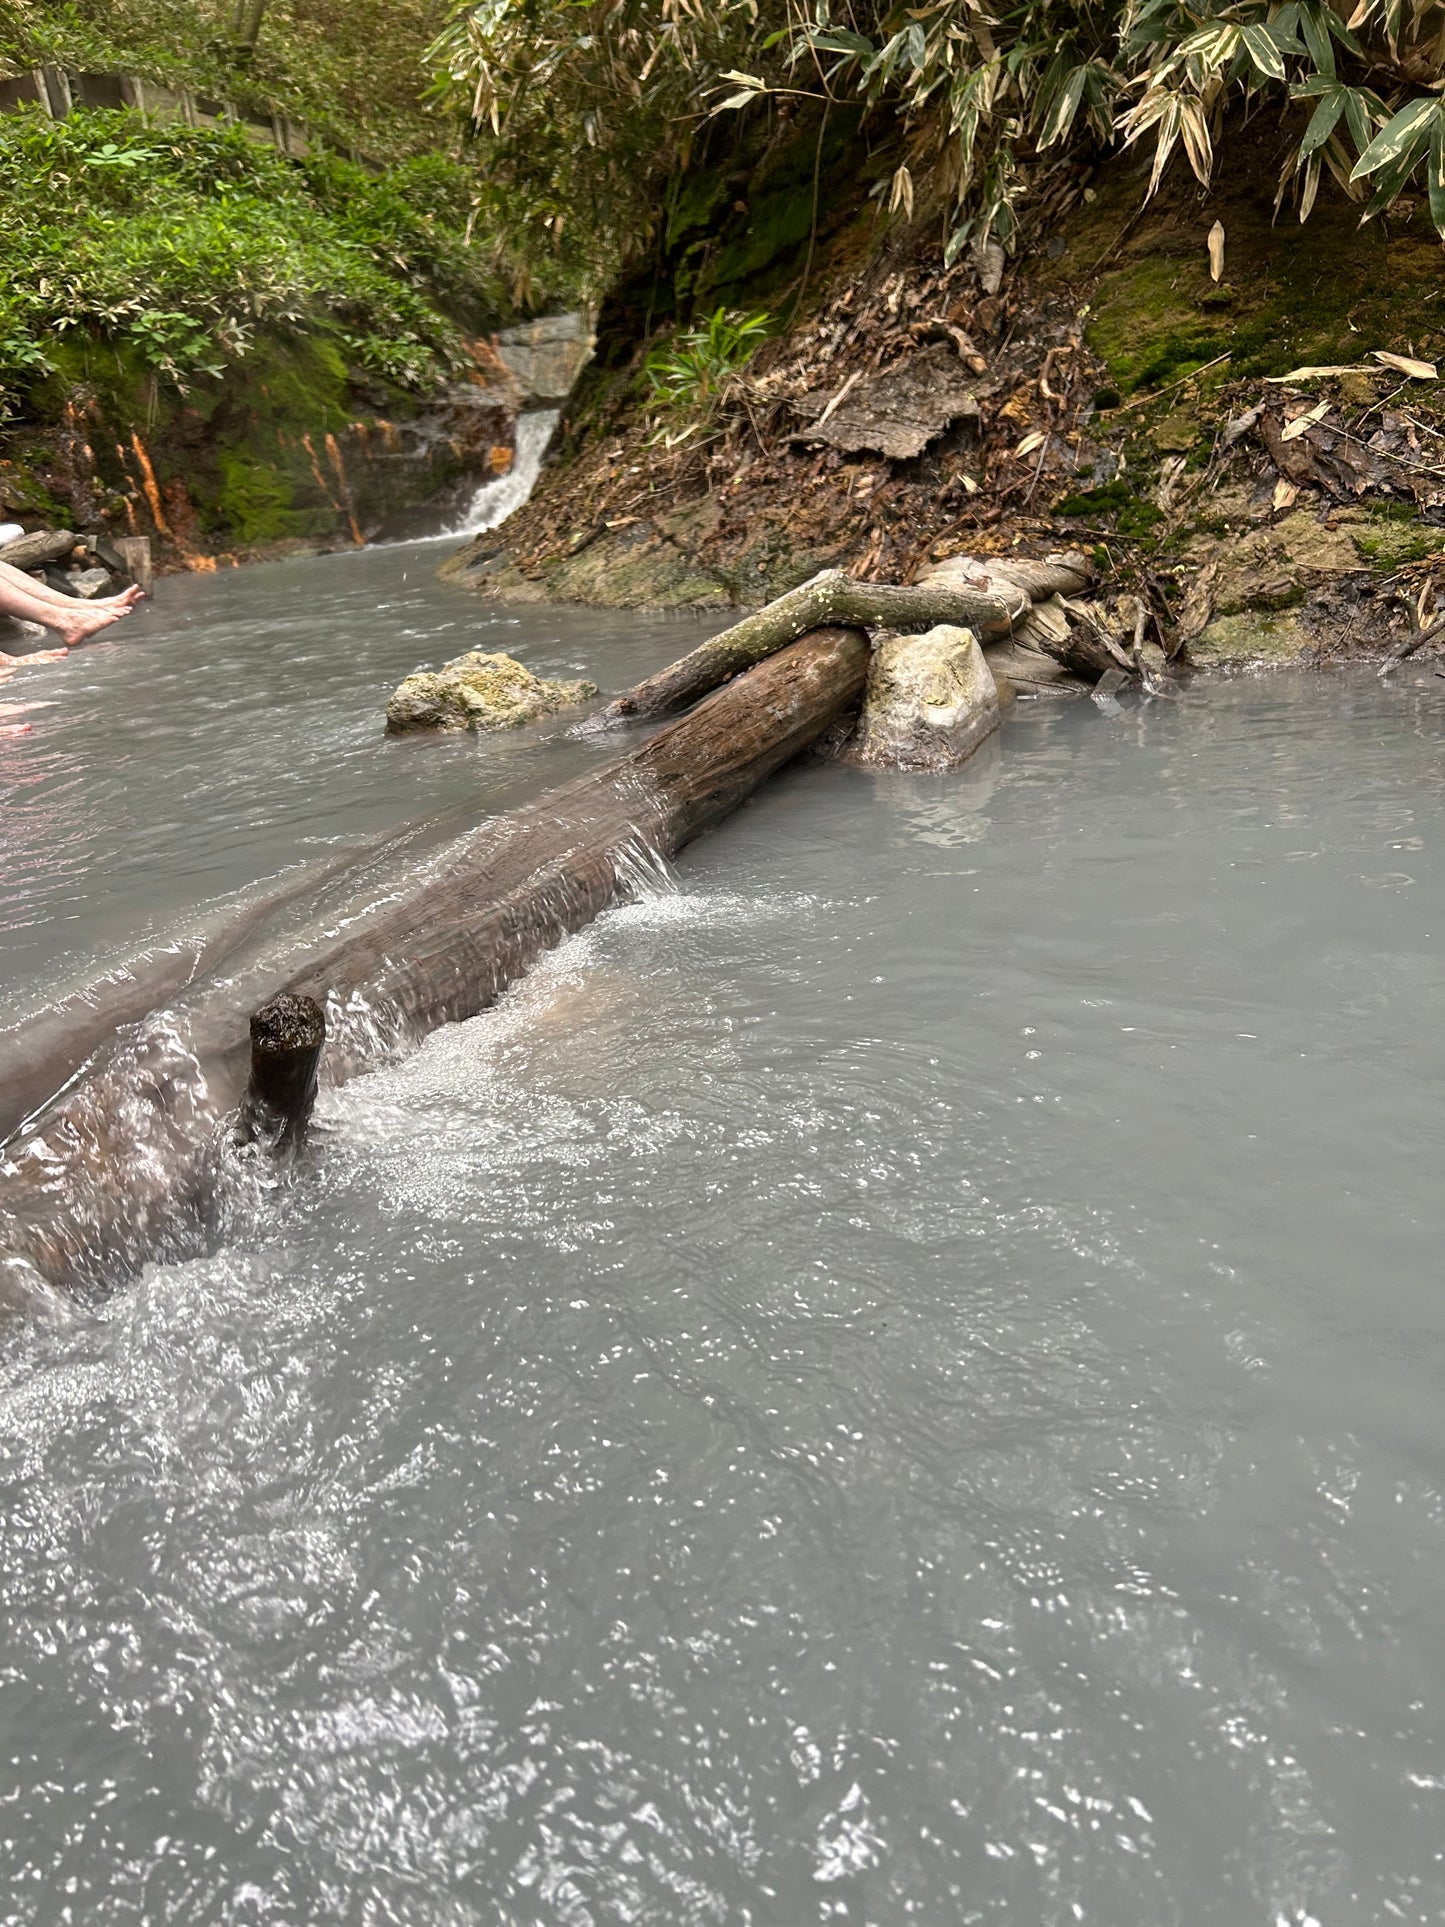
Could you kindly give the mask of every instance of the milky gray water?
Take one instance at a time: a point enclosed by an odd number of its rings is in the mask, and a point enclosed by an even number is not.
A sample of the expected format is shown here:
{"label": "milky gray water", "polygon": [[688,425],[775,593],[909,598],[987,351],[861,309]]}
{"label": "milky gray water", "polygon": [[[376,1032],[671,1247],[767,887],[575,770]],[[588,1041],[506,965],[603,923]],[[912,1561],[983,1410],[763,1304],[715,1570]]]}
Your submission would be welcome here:
{"label": "milky gray water", "polygon": [[[457,1927],[1007,1922],[1009,1927],[1349,1927],[1445,1921],[1445,1477],[1438,1417],[1445,1334],[1439,1207],[1445,1050],[1445,682],[1424,673],[1240,680],[1104,717],[1091,705],[1024,705],[964,772],[943,779],[798,768],[683,858],[676,873],[559,949],[497,1009],[325,1099],[312,1165],[238,1244],[85,1308],[54,1308],[0,1333],[0,1920]],[[88,966],[312,857],[423,811],[497,809],[601,753],[556,726],[503,740],[384,744],[378,704],[399,673],[479,640],[614,687],[696,639],[696,624],[484,608],[432,581],[419,551],[327,560],[165,586],[130,638],[33,675],[36,736],[0,746],[1,942],[8,999],[33,1008]]]}

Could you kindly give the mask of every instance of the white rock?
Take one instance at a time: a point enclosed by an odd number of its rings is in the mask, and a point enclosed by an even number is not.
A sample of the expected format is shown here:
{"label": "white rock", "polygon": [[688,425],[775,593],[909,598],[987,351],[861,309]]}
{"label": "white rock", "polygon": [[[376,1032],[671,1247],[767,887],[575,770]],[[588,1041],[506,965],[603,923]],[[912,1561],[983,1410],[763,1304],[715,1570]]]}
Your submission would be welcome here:
{"label": "white rock", "polygon": [[972,630],[941,624],[920,635],[881,635],[875,640],[862,715],[848,758],[870,766],[939,770],[961,764],[1002,721],[999,691]]}

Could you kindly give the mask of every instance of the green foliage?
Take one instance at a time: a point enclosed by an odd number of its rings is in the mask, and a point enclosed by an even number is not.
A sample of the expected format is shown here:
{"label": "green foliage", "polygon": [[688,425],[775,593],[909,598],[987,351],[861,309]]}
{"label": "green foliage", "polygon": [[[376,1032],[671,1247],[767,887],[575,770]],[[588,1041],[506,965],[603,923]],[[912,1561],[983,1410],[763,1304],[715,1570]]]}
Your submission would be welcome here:
{"label": "green foliage", "polygon": [[24,70],[46,61],[83,72],[130,72],[263,111],[277,110],[321,133],[334,145],[354,148],[383,161],[433,148],[450,130],[423,102],[425,50],[445,19],[445,0],[264,0],[255,48],[238,46],[238,0],[8,0],[0,9],[0,61]]}
{"label": "green foliage", "polygon": [[1438,0],[1361,0],[1353,9],[1324,0],[1022,0],[995,10],[964,0],[724,0],[706,7],[665,0],[460,0],[435,46],[439,96],[474,119],[489,175],[558,242],[570,220],[576,264],[594,273],[640,249],[667,205],[662,183],[686,166],[714,115],[784,109],[801,96],[828,106],[860,100],[909,138],[905,158],[877,188],[893,211],[912,217],[919,168],[957,196],[950,259],[967,243],[1014,239],[1017,203],[1032,162],[1072,140],[1152,144],[1151,194],[1176,151],[1207,183],[1224,117],[1232,105],[1274,98],[1297,132],[1278,190],[1308,218],[1326,167],[1369,219],[1421,181],[1436,225],[1445,234],[1445,9]]}
{"label": "green foliage", "polygon": [[[652,350],[643,369],[650,386],[652,407],[664,420],[661,436],[672,446],[706,426],[724,398],[735,389],[744,366],[774,327],[771,315],[734,313],[720,307],[705,320]],[[681,426],[667,428],[667,419]]]}
{"label": "green foliage", "polygon": [[720,307],[700,324],[650,352],[645,368],[655,406],[694,411],[710,406],[772,330],[772,318],[766,313],[745,314],[729,312]]}
{"label": "green foliage", "polygon": [[470,178],[460,165],[430,155],[405,162],[381,176],[329,154],[296,163],[248,140],[239,127],[159,127],[130,112],[78,112],[59,124],[32,113],[0,117],[0,197],[8,211],[0,233],[0,398],[15,399],[56,363],[56,343],[70,334],[107,343],[181,389],[246,357],[261,331],[328,332],[349,362],[399,385],[425,389],[462,361],[461,328],[494,316],[501,297],[480,250],[467,242]]}

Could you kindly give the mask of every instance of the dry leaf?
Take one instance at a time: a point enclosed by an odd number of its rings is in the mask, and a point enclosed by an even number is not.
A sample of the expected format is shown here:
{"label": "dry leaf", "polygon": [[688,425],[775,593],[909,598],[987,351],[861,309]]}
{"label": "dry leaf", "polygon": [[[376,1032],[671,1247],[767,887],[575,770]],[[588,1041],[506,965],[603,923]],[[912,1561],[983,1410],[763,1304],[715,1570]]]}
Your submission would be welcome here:
{"label": "dry leaf", "polygon": [[1311,425],[1321,420],[1328,411],[1330,404],[1326,399],[1306,413],[1290,421],[1283,429],[1280,438],[1282,442],[1288,442],[1296,439],[1303,435]]}
{"label": "dry leaf", "polygon": [[1435,364],[1383,351],[1370,351],[1374,360],[1411,378],[1421,380],[1437,380],[1437,368]]}
{"label": "dry leaf", "polygon": [[1272,505],[1275,510],[1286,509],[1293,506],[1300,493],[1299,487],[1282,477],[1277,481],[1272,498]]}
{"label": "dry leaf", "polygon": [[1020,458],[1038,449],[1044,442],[1046,438],[1044,431],[1036,430],[1023,438],[1014,451],[1015,456]]}
{"label": "dry leaf", "polygon": [[1221,280],[1224,266],[1225,230],[1221,221],[1216,220],[1210,230],[1207,241],[1211,278],[1216,284]]}
{"label": "dry leaf", "polygon": [[1267,384],[1285,384],[1296,381],[1361,373],[1372,373],[1377,372],[1368,364],[1325,365],[1308,365],[1296,368],[1281,376],[1264,378]]}

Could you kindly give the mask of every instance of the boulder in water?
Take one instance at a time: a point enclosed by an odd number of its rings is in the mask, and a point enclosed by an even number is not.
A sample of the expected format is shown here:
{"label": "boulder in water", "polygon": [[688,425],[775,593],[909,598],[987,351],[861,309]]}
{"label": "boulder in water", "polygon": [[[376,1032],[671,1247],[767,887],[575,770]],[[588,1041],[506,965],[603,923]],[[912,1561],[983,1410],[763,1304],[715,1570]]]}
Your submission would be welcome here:
{"label": "boulder in water", "polygon": [[875,640],[861,719],[848,758],[869,766],[938,770],[961,764],[1001,722],[1000,696],[995,681],[972,630],[944,623],[918,635],[882,635]]}
{"label": "boulder in water", "polygon": [[407,677],[392,694],[386,710],[386,732],[392,734],[432,731],[490,730],[517,726],[580,703],[597,694],[597,686],[588,681],[559,681],[539,678],[518,661],[504,654],[472,651],[455,658],[436,672],[420,670]]}

